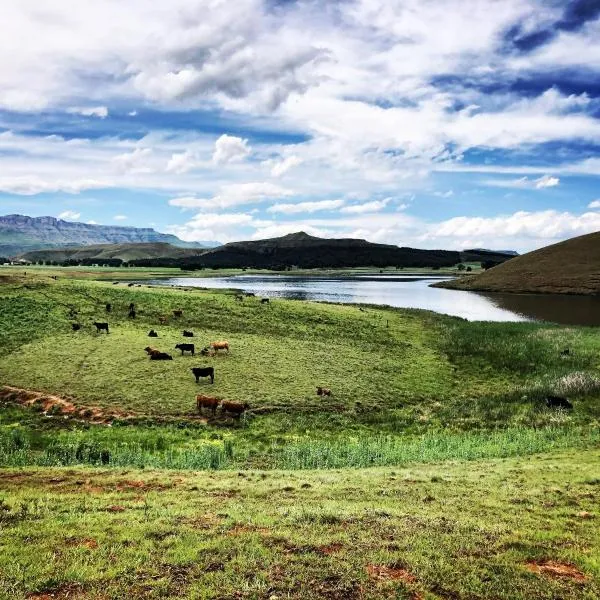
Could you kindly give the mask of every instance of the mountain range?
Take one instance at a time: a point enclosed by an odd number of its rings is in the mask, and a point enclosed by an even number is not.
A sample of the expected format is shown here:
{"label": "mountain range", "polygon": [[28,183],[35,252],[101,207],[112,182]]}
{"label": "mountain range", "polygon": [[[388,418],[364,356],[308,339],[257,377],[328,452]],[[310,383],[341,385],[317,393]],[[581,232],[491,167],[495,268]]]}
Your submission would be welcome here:
{"label": "mountain range", "polygon": [[98,225],[67,221],[48,216],[42,217],[34,217],[14,214],[0,217],[0,256],[13,256],[36,250],[51,248],[69,248],[101,244],[146,243],[165,243],[184,248],[205,248],[218,245],[218,242],[185,242],[174,235],[160,233],[150,228]]}

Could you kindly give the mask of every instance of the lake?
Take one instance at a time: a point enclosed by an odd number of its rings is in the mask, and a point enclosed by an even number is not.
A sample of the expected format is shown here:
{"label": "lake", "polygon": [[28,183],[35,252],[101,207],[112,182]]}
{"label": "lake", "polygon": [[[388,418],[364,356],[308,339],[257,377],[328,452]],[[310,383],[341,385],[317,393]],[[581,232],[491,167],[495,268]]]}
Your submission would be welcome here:
{"label": "lake", "polygon": [[152,280],[144,282],[156,285],[193,287],[218,289],[233,288],[265,297],[348,303],[360,303],[424,309],[472,320],[508,321],[542,320],[573,325],[600,325],[600,297],[583,296],[506,294],[468,292],[428,287],[434,282],[449,279],[448,277],[417,274],[387,275],[370,274],[338,277],[324,276],[261,275],[245,275],[221,277],[184,277]]}

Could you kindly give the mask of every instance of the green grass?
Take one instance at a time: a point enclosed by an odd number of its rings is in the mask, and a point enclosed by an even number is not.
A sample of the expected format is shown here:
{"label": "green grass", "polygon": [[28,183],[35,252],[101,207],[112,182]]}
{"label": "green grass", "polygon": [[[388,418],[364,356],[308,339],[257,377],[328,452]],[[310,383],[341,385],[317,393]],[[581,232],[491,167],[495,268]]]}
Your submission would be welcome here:
{"label": "green grass", "polygon": [[[600,597],[599,451],[583,451],[515,459],[340,471],[255,471],[220,473],[66,469],[2,470],[3,489],[0,498],[0,598],[38,597],[101,599],[133,598],[252,598],[339,599],[414,598],[432,599],[465,598],[521,600],[533,598],[591,599]],[[568,565],[582,580],[531,572],[532,565],[552,562]]]}

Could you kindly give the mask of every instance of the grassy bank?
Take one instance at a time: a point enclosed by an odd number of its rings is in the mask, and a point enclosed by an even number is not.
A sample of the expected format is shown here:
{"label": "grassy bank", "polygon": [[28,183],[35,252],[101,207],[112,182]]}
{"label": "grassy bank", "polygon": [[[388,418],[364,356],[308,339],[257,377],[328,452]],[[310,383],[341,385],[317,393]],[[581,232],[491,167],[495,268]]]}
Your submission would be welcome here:
{"label": "grassy bank", "polygon": [[470,598],[518,599],[533,598],[591,599],[600,596],[600,540],[597,515],[600,507],[600,458],[596,450],[517,459],[353,471],[255,471],[212,474],[156,471],[57,469],[3,470],[0,475],[3,483],[0,505],[0,598],[266,598],[347,599],[403,598],[421,599]]}

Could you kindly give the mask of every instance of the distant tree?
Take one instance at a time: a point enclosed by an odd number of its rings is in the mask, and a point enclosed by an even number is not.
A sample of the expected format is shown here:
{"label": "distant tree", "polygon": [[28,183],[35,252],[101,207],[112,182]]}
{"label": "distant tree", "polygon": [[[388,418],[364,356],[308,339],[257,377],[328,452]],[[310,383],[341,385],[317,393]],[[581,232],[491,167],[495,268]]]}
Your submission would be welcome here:
{"label": "distant tree", "polygon": [[489,260],[487,261],[482,261],[481,264],[481,268],[485,270],[487,270],[496,266],[501,263],[494,261]]}
{"label": "distant tree", "polygon": [[466,271],[468,272],[472,272],[472,268],[471,266],[467,266]]}
{"label": "distant tree", "polygon": [[457,265],[457,269],[460,271],[464,271],[466,268],[464,264],[460,263]]}

